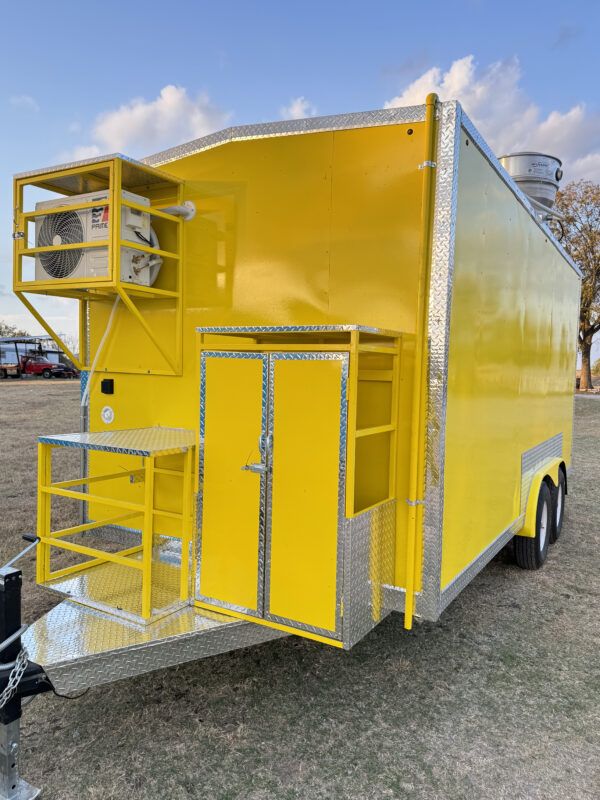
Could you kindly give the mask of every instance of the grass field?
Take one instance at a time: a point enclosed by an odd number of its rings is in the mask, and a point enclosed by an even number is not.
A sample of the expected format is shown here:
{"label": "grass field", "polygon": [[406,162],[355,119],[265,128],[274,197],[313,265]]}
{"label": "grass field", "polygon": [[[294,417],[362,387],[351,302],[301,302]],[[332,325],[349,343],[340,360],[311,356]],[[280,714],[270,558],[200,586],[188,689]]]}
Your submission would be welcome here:
{"label": "grass field", "polygon": [[[258,800],[395,798],[573,800],[600,798],[600,677],[599,660],[600,400],[577,399],[575,464],[570,478],[563,535],[552,548],[546,566],[535,574],[514,567],[509,547],[486,568],[435,623],[425,623],[405,633],[400,615],[393,614],[349,653],[293,637],[92,690],[74,702],[43,694],[23,714],[21,771],[25,778],[44,789],[43,797],[59,800],[142,800],[198,798]],[[15,382],[1,383],[1,496],[3,512],[0,562],[21,550],[20,533],[35,530],[36,438],[40,433],[76,431],[79,427],[79,383]],[[56,603],[52,595],[34,586],[34,558],[23,558],[25,621],[32,621]],[[77,470],[77,454],[60,469]]]}

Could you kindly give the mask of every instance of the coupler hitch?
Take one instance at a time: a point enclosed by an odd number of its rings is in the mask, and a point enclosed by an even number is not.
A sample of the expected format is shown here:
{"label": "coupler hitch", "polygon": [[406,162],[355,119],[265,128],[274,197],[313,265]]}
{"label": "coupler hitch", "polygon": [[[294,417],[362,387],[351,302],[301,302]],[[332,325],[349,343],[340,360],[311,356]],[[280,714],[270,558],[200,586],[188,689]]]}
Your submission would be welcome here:
{"label": "coupler hitch", "polygon": [[21,597],[22,575],[20,570],[8,565],[0,568],[0,800],[31,800],[39,795],[40,791],[19,777],[18,762],[20,743],[20,720],[22,713],[22,699],[52,690],[52,685],[39,665],[29,661],[26,649],[21,646],[21,636],[27,626],[21,625]]}

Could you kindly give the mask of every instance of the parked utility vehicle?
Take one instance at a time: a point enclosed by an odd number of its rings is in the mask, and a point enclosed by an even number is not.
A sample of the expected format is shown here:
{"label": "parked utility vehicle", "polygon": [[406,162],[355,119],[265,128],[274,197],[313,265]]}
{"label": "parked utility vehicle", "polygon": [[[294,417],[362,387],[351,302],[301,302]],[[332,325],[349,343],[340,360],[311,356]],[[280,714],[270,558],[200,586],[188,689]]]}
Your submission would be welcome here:
{"label": "parked utility vehicle", "polygon": [[71,377],[71,372],[60,362],[54,362],[43,356],[34,354],[21,356],[18,361],[12,363],[8,362],[0,363],[0,377],[21,378],[26,375],[34,375],[41,376],[46,379],[54,377]]}

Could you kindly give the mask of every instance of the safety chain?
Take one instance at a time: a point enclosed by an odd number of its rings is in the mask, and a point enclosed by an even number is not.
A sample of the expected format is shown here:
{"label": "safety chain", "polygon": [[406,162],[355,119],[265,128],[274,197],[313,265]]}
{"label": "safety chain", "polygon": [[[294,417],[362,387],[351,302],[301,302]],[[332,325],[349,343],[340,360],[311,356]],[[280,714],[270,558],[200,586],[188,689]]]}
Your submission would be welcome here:
{"label": "safety chain", "polygon": [[2,709],[11,699],[16,692],[21,679],[27,667],[29,660],[29,655],[25,647],[22,648],[17,657],[5,688],[0,695],[0,709]]}

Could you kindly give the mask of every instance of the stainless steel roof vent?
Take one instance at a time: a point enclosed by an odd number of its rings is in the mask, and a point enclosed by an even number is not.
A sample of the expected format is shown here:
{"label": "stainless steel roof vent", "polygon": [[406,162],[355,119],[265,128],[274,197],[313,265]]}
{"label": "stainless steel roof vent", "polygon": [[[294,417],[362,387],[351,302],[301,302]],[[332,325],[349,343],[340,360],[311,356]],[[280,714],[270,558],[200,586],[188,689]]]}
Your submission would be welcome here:
{"label": "stainless steel roof vent", "polygon": [[517,152],[500,157],[500,162],[515,182],[531,201],[536,211],[542,212],[545,218],[559,215],[551,210],[554,204],[560,181],[563,175],[562,168],[562,162],[556,157],[537,152]]}

